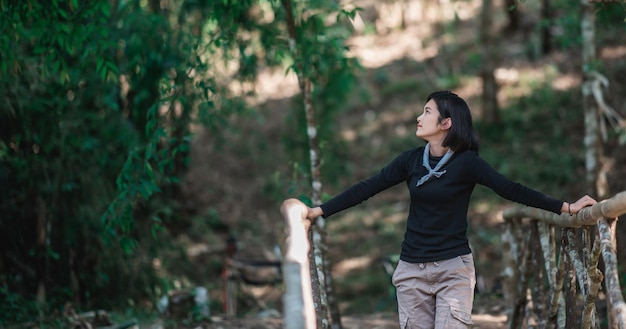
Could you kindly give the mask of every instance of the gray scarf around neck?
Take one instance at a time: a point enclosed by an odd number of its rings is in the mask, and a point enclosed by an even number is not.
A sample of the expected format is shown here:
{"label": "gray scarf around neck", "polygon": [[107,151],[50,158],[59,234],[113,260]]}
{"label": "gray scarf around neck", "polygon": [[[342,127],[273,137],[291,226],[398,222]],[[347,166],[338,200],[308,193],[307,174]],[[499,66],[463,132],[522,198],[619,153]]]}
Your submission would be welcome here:
{"label": "gray scarf around neck", "polygon": [[430,167],[429,159],[429,155],[430,145],[427,143],[424,150],[423,157],[423,166],[428,170],[427,174],[420,178],[416,185],[419,186],[425,183],[429,179],[433,176],[437,178],[446,173],[446,170],[439,171],[447,162],[451,158],[454,153],[450,148],[443,157],[439,161],[436,165],[434,169]]}

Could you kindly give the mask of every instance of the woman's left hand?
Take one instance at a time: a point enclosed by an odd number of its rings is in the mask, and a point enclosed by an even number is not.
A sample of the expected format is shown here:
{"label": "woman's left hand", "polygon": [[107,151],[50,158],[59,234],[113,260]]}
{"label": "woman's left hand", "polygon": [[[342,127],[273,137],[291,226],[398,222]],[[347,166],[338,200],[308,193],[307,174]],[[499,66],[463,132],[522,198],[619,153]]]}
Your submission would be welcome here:
{"label": "woman's left hand", "polygon": [[571,215],[578,213],[581,209],[585,208],[585,207],[593,205],[597,203],[597,201],[588,195],[585,195],[579,199],[575,202],[570,204],[567,210],[570,214]]}

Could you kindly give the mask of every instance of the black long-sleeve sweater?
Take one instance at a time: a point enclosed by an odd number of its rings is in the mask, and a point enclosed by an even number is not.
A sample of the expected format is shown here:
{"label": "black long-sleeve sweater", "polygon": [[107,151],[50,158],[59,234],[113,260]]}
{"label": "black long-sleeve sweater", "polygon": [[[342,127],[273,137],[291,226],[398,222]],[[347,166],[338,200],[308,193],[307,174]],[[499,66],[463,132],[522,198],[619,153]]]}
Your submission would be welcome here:
{"label": "black long-sleeve sweater", "polygon": [[[406,182],[410,195],[410,206],[400,259],[412,263],[433,262],[471,253],[466,235],[467,227],[467,216],[471,194],[476,184],[481,184],[491,189],[505,199],[560,214],[563,202],[510,180],[496,171],[474,151],[466,151],[455,153],[441,169],[447,172],[440,177],[432,177],[422,185],[416,186],[417,181],[429,171],[422,165],[424,146],[403,152],[376,174],[352,186],[321,205],[325,218],[343,210],[359,204],[378,193],[402,182]],[[439,159],[431,156],[431,167],[435,166]]]}

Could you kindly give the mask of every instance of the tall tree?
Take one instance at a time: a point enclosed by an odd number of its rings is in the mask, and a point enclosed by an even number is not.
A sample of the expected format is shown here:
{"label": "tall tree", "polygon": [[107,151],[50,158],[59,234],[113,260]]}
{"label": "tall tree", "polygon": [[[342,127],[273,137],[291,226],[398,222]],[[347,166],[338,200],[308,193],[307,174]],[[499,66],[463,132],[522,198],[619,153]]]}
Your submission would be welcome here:
{"label": "tall tree", "polygon": [[582,67],[583,79],[582,90],[585,131],[584,145],[586,154],[585,158],[586,170],[586,179],[591,189],[595,192],[597,197],[601,198],[606,196],[606,179],[602,177],[601,167],[602,165],[603,152],[602,143],[600,135],[600,122],[602,118],[601,110],[594,100],[593,91],[594,85],[598,74],[596,70],[597,60],[595,41],[595,16],[593,3],[586,0],[580,0],[581,12],[580,23],[582,39]]}
{"label": "tall tree", "polygon": [[[299,48],[302,47],[299,42],[297,27],[291,0],[280,0],[286,13],[286,18],[289,35],[289,45],[296,63],[295,68],[302,97],[307,121],[306,121],[311,159],[311,177],[313,190],[312,195],[312,201],[314,205],[319,205],[321,198],[321,180],[319,168],[319,148],[317,138],[315,116],[315,109],[311,95],[311,83],[310,78],[305,75],[304,69],[304,59]],[[328,313],[328,306],[325,287],[324,257],[322,256],[323,240],[323,219],[316,219],[315,225],[310,226],[309,236],[311,249],[309,262],[311,275],[311,287],[313,291],[313,298],[316,312],[317,328],[329,328]]]}
{"label": "tall tree", "polygon": [[[303,108],[305,112],[311,186],[311,203],[316,206],[321,204],[322,179],[321,170],[321,151],[319,140],[324,129],[328,130],[329,123],[318,124],[318,120],[334,106],[327,105],[329,101],[337,102],[337,98],[343,98],[350,90],[351,72],[354,62],[345,56],[344,34],[337,34],[343,28],[339,25],[327,27],[325,16],[337,15],[337,21],[344,15],[354,18],[355,12],[340,11],[334,2],[318,2],[318,8],[305,7],[294,7],[292,0],[280,0],[285,11],[290,48],[294,58],[293,68],[298,78]],[[316,307],[318,328],[342,328],[341,319],[330,272],[331,266],[325,252],[327,248],[325,223],[323,218],[317,218],[310,229],[311,247],[310,260],[313,295]],[[309,14],[315,11],[319,13],[315,15]]]}
{"label": "tall tree", "polygon": [[542,55],[546,55],[551,52],[552,48],[552,30],[554,22],[553,21],[553,10],[551,4],[549,0],[541,0],[541,17],[540,21],[541,39],[541,49]]}
{"label": "tall tree", "polygon": [[506,30],[513,32],[518,30],[520,23],[520,10],[516,0],[505,0],[504,9],[508,20]]}
{"label": "tall tree", "polygon": [[497,96],[498,92],[498,85],[494,73],[496,67],[498,58],[497,41],[493,31],[493,4],[492,0],[482,0],[482,9],[480,19],[480,30],[479,34],[483,60],[480,73],[482,80],[483,91],[481,97],[483,109],[483,121],[490,123],[500,123],[500,118],[498,100]]}

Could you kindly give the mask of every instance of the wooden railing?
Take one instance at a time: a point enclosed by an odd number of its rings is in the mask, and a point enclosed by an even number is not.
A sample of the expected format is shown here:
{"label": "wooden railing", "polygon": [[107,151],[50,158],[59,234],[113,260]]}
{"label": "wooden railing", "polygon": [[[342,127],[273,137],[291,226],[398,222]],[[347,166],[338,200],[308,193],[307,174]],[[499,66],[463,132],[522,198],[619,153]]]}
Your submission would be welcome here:
{"label": "wooden railing", "polygon": [[308,256],[310,249],[308,234],[310,225],[310,221],[305,218],[308,211],[307,205],[296,199],[286,199],[281,206],[281,212],[287,224],[287,233],[284,264],[283,267],[285,290],[283,298],[284,316],[284,329],[315,329],[317,325],[315,309],[313,303],[310,268]]}
{"label": "wooden railing", "polygon": [[[574,216],[566,214],[558,215],[535,208],[518,207],[507,210],[503,213],[505,224],[502,240],[505,250],[505,268],[503,272],[504,292],[508,307],[508,328],[613,328],[626,329],[626,307],[620,286],[616,250],[616,231],[617,217],[626,214],[626,190],[611,198],[584,209]],[[607,313],[600,313],[597,308],[605,308]]]}

